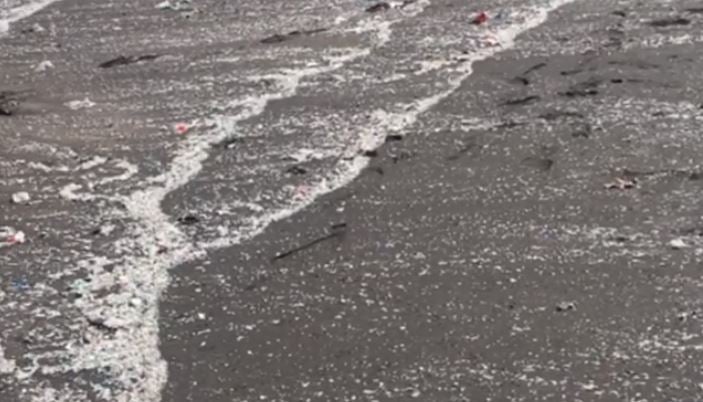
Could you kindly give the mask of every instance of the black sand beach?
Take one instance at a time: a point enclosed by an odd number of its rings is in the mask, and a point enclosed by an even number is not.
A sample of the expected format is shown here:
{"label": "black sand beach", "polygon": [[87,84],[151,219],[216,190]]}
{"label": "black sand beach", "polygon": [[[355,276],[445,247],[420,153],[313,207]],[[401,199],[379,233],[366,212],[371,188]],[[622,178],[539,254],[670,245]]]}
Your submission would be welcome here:
{"label": "black sand beach", "polygon": [[[15,113],[0,116],[0,186],[7,201],[0,210],[0,223],[26,232],[27,242],[0,248],[0,400],[15,401],[698,401],[703,399],[700,256],[703,252],[701,211],[703,91],[703,15],[697,2],[581,1],[531,4],[546,13],[522,10],[520,2],[456,2],[448,0],[392,4],[371,14],[367,2],[253,4],[192,3],[193,10],[175,11],[136,1],[112,3],[59,1],[16,23],[0,43],[0,88],[21,101]],[[487,25],[469,24],[478,10],[490,11]],[[10,197],[24,190],[32,196],[29,202],[11,203]]]}

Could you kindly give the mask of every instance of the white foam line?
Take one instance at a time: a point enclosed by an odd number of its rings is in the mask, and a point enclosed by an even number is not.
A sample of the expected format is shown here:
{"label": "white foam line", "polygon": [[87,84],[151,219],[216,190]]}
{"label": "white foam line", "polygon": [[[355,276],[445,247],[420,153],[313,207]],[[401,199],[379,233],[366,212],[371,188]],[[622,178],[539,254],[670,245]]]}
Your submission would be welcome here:
{"label": "white foam line", "polygon": [[271,224],[295,214],[313,203],[317,198],[348,184],[368,165],[369,158],[359,155],[358,150],[375,149],[382,145],[388,133],[401,131],[413,125],[420,116],[457,91],[463,83],[473,72],[472,66],[476,62],[484,60],[513,47],[516,39],[519,35],[544,23],[547,19],[550,12],[576,0],[554,0],[545,2],[546,7],[521,10],[524,18],[520,23],[493,32],[494,37],[498,40],[498,46],[480,50],[462,63],[447,61],[443,66],[454,65],[453,73],[457,75],[451,79],[448,88],[436,94],[406,105],[398,105],[397,110],[404,110],[396,113],[379,110],[374,113],[373,122],[361,135],[359,140],[352,150],[354,156],[346,160],[342,159],[332,174],[322,178],[301,198],[297,198],[293,203],[264,215],[250,219],[242,225],[243,229],[234,236],[227,239],[220,239],[204,244],[204,248],[223,248],[238,244],[259,235]]}
{"label": "white foam line", "polygon": [[0,10],[0,37],[7,33],[9,31],[10,25],[20,20],[28,17],[55,2],[59,0],[39,0],[28,4],[9,9],[4,11]]}
{"label": "white foam line", "polygon": [[[98,333],[85,335],[90,341],[68,345],[65,351],[56,351],[43,354],[46,358],[58,357],[71,363],[66,366],[44,366],[40,370],[43,374],[109,368],[117,387],[98,387],[100,398],[116,402],[154,402],[160,400],[161,390],[167,380],[167,366],[159,351],[158,300],[168,283],[168,270],[187,261],[205,256],[203,250],[193,245],[160,207],[167,195],[177,190],[192,180],[202,169],[203,162],[208,158],[212,143],[222,141],[235,132],[237,123],[262,114],[271,101],[288,98],[294,95],[303,79],[337,70],[348,63],[369,55],[373,48],[385,44],[390,38],[391,22],[375,19],[370,23],[365,22],[362,31],[374,33],[376,40],[373,47],[353,50],[345,54],[331,58],[325,66],[282,71],[275,76],[279,86],[279,92],[245,98],[233,105],[241,110],[236,116],[221,116],[214,118],[219,127],[205,134],[187,137],[166,172],[148,180],[151,186],[119,199],[126,208],[128,218],[136,222],[131,229],[131,236],[115,243],[116,251],[126,251],[129,256],[123,263],[114,267],[112,283],[104,278],[104,271],[99,263],[94,265],[91,277],[101,276],[100,288],[112,289],[119,287],[120,291],[101,298],[89,293],[74,302],[87,318],[101,322],[118,331],[108,337]],[[421,0],[401,15],[405,17],[418,14],[429,4],[430,0]],[[66,196],[75,196],[75,186],[65,190]],[[43,401],[42,396],[38,395],[36,401]]]}

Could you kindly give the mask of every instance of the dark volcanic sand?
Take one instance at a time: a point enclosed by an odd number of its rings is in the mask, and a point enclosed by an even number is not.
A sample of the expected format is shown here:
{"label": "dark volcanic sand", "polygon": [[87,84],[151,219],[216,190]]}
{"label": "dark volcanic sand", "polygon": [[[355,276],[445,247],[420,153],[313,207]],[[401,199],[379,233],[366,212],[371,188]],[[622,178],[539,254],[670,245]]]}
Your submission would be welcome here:
{"label": "dark volcanic sand", "polygon": [[[63,0],[18,23],[0,41],[0,90],[28,90],[16,115],[0,117],[0,197],[27,190],[34,200],[28,205],[2,204],[0,223],[26,231],[28,243],[0,249],[0,401],[157,401],[164,382],[163,401],[538,401],[703,401],[700,256],[703,252],[700,195],[703,182],[701,122],[703,118],[703,18],[697,2],[577,1],[552,13],[548,21],[516,39],[485,37],[491,28],[518,25],[526,1],[420,1],[367,14],[364,1],[195,1],[196,12],[172,12],[140,0],[116,2]],[[289,201],[342,183],[317,178],[352,177],[368,158],[370,164],[355,181],[248,239],[271,219],[303,205]],[[494,41],[511,48],[466,70],[476,52],[495,53]],[[490,10],[490,24],[476,27],[468,23],[478,9]],[[174,123],[196,121],[187,136],[174,134]],[[201,258],[178,266],[177,261],[199,252]],[[54,67],[36,68],[47,59]]]}
{"label": "dark volcanic sand", "polygon": [[[639,41],[657,35],[642,23],[634,3],[623,19],[611,3],[595,9],[585,1],[559,10],[547,24],[521,37],[513,50],[481,63],[459,91],[422,118],[406,138],[383,146],[369,168],[352,184],[325,197],[305,211],[269,227],[265,233],[237,247],[213,253],[208,260],[179,267],[162,305],[162,348],[170,367],[164,401],[306,401],[399,400],[450,401],[697,401],[703,399],[703,334],[701,330],[701,185],[701,69],[703,50],[699,45],[640,46]],[[344,233],[278,261],[273,257],[334,232],[332,225],[346,222]],[[633,189],[605,189],[615,178],[637,181]],[[567,54],[535,50],[561,41]],[[688,248],[675,251],[669,244],[672,239],[682,239]],[[678,33],[700,34],[700,20],[694,26]]]}

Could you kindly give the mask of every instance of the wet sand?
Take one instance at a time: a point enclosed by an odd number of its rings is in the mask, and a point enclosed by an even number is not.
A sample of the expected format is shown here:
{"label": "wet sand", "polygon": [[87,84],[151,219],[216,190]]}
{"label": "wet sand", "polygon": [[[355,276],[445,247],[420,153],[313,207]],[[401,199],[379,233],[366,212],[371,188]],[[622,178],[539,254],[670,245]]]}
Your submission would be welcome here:
{"label": "wet sand", "polygon": [[[28,205],[2,204],[0,223],[24,230],[28,243],[0,249],[0,400],[34,401],[469,400],[659,400],[696,401],[702,399],[699,254],[703,253],[700,215],[701,79],[703,20],[694,3],[575,2],[556,10],[542,26],[497,31],[503,36],[492,38],[465,22],[477,9],[514,9],[514,2],[463,4],[437,0],[370,15],[364,5],[340,0],[334,3],[232,4],[197,2],[198,11],[172,12],[136,0],[117,3],[60,1],[17,23],[0,44],[0,90],[19,91],[22,102],[14,116],[0,116],[0,181],[3,196],[27,190],[33,199]],[[178,135],[178,122],[188,123],[188,136]],[[351,178],[368,163],[356,180],[324,196]],[[470,66],[476,51],[490,58]],[[525,31],[513,44],[510,35]]]}
{"label": "wet sand", "polygon": [[[703,61],[699,45],[668,45],[644,49],[634,41],[654,32],[631,11],[612,7],[595,10],[578,3],[558,11],[547,24],[520,37],[514,50],[476,65],[476,70],[457,92],[424,116],[402,140],[389,139],[360,178],[290,218],[270,226],[265,233],[236,247],[212,253],[210,259],[179,267],[162,304],[162,350],[169,363],[169,382],[164,395],[166,401],[322,400],[529,401],[664,400],[693,401],[703,399],[701,367],[700,228],[700,123],[703,119],[697,66]],[[566,54],[524,50],[562,41]],[[634,188],[605,188],[618,180],[634,182]],[[686,249],[672,249],[673,239],[684,241]],[[700,29],[698,20],[684,32]],[[301,249],[280,259],[281,253]]]}

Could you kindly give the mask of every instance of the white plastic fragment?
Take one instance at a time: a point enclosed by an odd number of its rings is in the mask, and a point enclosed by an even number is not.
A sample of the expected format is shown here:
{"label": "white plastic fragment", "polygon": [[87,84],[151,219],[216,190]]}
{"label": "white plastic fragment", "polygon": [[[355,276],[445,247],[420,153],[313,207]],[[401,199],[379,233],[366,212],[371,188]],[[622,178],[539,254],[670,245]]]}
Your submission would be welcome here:
{"label": "white plastic fragment", "polygon": [[78,110],[82,109],[91,108],[96,104],[87,98],[86,98],[82,100],[77,100],[66,103],[66,106],[73,110]]}
{"label": "white plastic fragment", "polygon": [[687,248],[688,246],[681,238],[677,238],[672,240],[669,242],[670,247],[675,250],[681,250],[679,249]]}
{"label": "white plastic fragment", "polygon": [[11,199],[12,203],[17,204],[24,204],[29,202],[31,198],[30,197],[29,193],[25,192],[18,192],[13,194],[12,193]]}
{"label": "white plastic fragment", "polygon": [[43,72],[49,69],[54,68],[54,66],[52,62],[48,60],[44,60],[46,61],[43,61],[38,64],[37,65],[34,70],[37,72]]}
{"label": "white plastic fragment", "polygon": [[24,232],[18,231],[11,227],[0,227],[0,248],[6,247],[19,244],[25,243],[26,239]]}

